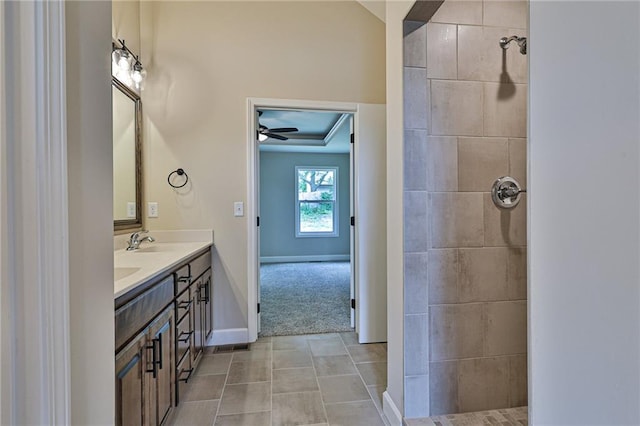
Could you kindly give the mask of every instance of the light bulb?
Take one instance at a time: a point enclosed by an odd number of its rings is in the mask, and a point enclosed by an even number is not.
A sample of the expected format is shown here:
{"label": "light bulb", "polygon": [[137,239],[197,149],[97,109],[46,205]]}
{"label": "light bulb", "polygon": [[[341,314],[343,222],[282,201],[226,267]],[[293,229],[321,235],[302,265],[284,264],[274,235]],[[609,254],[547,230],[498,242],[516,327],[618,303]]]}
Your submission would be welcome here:
{"label": "light bulb", "polygon": [[122,50],[120,54],[118,62],[118,66],[121,70],[125,71],[129,71],[131,69],[131,65],[132,59],[128,52]]}
{"label": "light bulb", "polygon": [[259,132],[258,137],[259,142],[263,142],[267,140],[268,138],[268,136],[261,133],[260,134]]}

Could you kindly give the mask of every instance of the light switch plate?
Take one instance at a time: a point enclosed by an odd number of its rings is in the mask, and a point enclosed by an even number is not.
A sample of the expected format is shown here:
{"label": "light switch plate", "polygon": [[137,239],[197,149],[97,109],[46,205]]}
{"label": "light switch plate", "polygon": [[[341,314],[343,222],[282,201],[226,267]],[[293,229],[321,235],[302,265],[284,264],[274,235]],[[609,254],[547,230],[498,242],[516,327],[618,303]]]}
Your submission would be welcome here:
{"label": "light switch plate", "polygon": [[159,217],[158,216],[158,203],[156,202],[148,202],[148,217],[153,218]]}
{"label": "light switch plate", "polygon": [[243,202],[234,202],[234,216],[237,217],[242,217],[244,214],[244,209]]}

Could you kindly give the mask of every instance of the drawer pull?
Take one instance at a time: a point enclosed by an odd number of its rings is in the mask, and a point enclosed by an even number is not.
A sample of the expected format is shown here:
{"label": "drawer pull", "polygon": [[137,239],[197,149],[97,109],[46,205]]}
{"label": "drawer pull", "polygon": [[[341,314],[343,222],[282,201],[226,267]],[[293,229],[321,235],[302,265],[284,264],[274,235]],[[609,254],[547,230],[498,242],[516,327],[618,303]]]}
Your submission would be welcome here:
{"label": "drawer pull", "polygon": [[192,279],[191,275],[187,276],[178,277],[178,282],[185,283],[191,283],[191,279]]}
{"label": "drawer pull", "polygon": [[193,331],[188,331],[190,332],[181,332],[179,336],[178,335],[178,340],[181,342],[186,343],[188,342],[190,338],[193,333]]}
{"label": "drawer pull", "polygon": [[193,299],[188,300],[190,301],[186,301],[180,302],[178,304],[178,308],[181,309],[189,309],[193,301]]}
{"label": "drawer pull", "polygon": [[184,372],[188,373],[187,377],[185,378],[180,378],[177,380],[187,383],[190,378],[194,370],[194,368],[189,368],[191,369],[182,369],[179,375],[181,376]]}

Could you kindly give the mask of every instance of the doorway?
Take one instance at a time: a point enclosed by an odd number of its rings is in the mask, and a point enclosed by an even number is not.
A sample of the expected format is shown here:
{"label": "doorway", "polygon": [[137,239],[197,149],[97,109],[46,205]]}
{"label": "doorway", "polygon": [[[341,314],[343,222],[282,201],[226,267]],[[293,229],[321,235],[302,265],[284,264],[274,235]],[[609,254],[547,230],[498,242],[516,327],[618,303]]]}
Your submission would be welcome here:
{"label": "doorway", "polygon": [[350,224],[352,191],[350,138],[352,126],[353,114],[344,112],[259,108],[258,113],[258,191],[260,224],[259,229],[259,270],[260,336],[310,334],[351,331],[353,327],[353,313],[350,304],[353,283],[351,259],[352,243]]}
{"label": "doorway", "polygon": [[[329,102],[249,98],[248,103],[248,163],[249,180],[247,212],[250,218],[248,233],[248,277],[249,283],[248,306],[249,321],[248,326],[250,340],[257,340],[262,310],[260,299],[260,271],[261,257],[268,258],[261,251],[261,227],[263,223],[260,208],[261,204],[260,177],[261,134],[270,131],[267,111],[300,111],[338,114],[354,136],[349,136],[350,157],[349,168],[350,196],[347,200],[348,206],[340,205],[340,210],[349,207],[348,226],[339,232],[348,233],[350,242],[348,258],[336,259],[350,261],[350,325],[358,334],[360,343],[386,341],[386,258],[384,249],[386,245],[386,230],[385,187],[385,105],[354,104]],[[297,227],[290,226],[290,232],[305,233],[300,227],[300,206],[311,200],[298,199]],[[283,140],[274,138],[279,141],[272,144],[272,151],[282,150]],[[300,171],[309,172],[315,164],[298,164]],[[305,150],[314,151],[314,142],[307,142]],[[295,186],[296,173],[291,173],[292,193]],[[291,132],[274,132],[268,132],[281,136]],[[339,172],[338,180],[345,180],[344,173]],[[301,256],[298,260],[318,260]],[[331,258],[320,258],[319,260],[336,260]],[[320,190],[315,196],[323,197]],[[319,199],[311,201],[332,201]],[[274,256],[278,260],[285,260]]]}

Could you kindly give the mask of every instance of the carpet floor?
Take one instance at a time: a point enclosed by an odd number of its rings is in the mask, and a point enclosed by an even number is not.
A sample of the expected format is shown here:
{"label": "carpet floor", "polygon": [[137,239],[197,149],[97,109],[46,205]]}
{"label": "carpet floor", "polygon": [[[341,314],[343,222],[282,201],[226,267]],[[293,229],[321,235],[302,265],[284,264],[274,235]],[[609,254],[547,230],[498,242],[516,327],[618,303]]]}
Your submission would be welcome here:
{"label": "carpet floor", "polygon": [[270,336],[304,334],[326,333],[352,330],[350,326],[350,262],[310,262],[308,263],[285,263],[263,264],[260,268],[260,276],[261,336]]}

